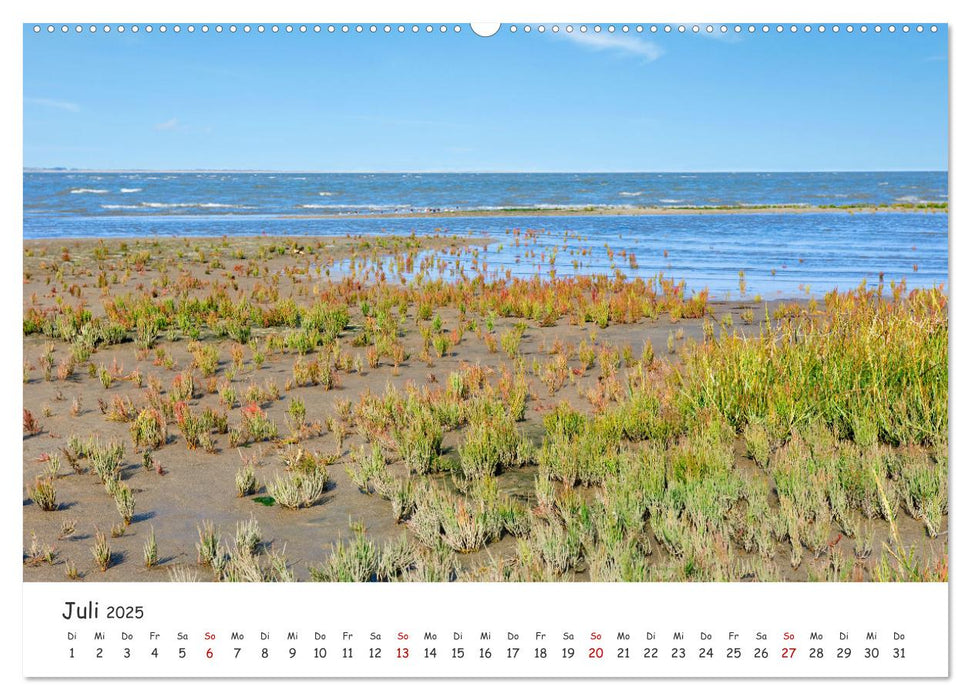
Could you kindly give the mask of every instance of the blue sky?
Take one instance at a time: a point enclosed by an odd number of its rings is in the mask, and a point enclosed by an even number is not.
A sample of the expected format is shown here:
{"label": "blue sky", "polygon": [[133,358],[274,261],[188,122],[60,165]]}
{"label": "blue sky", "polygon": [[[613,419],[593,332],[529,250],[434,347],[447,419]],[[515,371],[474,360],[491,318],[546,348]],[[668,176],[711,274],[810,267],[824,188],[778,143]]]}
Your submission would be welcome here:
{"label": "blue sky", "polygon": [[688,34],[545,34],[502,31],[486,40],[465,29],[459,34],[273,34],[213,33],[37,34],[24,27],[24,166],[31,167],[174,169],[267,169],[327,171],[695,171],[788,170],[942,170],[947,168],[947,28],[934,33],[777,33],[721,37]]}

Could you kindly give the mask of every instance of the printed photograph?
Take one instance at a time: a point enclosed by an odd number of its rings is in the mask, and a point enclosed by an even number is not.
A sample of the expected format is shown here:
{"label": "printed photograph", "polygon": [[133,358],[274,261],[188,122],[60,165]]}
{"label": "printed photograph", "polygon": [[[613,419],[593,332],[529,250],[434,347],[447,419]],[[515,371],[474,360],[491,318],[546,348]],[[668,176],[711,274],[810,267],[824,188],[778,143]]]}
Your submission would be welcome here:
{"label": "printed photograph", "polygon": [[168,25],[124,30],[23,28],[23,580],[92,582],[586,582],[915,582],[948,580],[948,317],[949,313],[948,34],[944,24],[913,31],[768,31],[746,25],[680,32],[649,25],[504,25],[488,38],[462,26]]}

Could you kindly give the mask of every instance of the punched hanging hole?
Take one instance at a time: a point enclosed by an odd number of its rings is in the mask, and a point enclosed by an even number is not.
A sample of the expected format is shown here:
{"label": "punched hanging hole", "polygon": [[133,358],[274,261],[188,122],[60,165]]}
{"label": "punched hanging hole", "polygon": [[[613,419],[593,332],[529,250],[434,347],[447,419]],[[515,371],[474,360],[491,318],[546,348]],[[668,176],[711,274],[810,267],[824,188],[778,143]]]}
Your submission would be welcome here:
{"label": "punched hanging hole", "polygon": [[478,36],[486,38],[495,35],[501,28],[501,23],[471,23],[470,26],[471,30]]}

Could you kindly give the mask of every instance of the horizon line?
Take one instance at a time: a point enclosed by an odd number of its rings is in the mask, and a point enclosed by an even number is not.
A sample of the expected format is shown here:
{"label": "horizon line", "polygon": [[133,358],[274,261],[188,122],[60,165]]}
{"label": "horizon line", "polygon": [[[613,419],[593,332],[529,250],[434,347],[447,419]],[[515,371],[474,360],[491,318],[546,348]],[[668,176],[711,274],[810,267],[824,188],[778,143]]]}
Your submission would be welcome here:
{"label": "horizon line", "polygon": [[565,174],[696,174],[785,173],[815,174],[820,173],[875,173],[908,172],[949,173],[949,168],[833,169],[793,170],[785,169],[693,170],[500,170],[322,170],[298,169],[230,168],[109,168],[42,166],[25,166],[21,169],[25,172],[60,173],[191,173],[297,174],[347,175],[364,174]]}

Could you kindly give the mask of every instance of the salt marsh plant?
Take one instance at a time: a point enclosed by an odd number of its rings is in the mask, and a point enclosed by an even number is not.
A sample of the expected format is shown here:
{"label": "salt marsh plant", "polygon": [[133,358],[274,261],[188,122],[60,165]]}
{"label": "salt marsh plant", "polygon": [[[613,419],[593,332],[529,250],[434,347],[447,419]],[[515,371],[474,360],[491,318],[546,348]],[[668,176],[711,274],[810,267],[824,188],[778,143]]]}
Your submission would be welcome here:
{"label": "salt marsh plant", "polygon": [[821,420],[843,436],[856,436],[872,444],[874,437],[887,444],[927,444],[947,433],[947,300],[939,290],[915,290],[907,300],[886,299],[862,287],[851,293],[826,295],[827,314],[811,317],[797,309],[796,315],[773,327],[765,326],[757,338],[726,336],[687,356],[682,377],[683,408],[690,412],[713,406],[737,428],[754,418],[764,418],[781,438],[795,425]]}
{"label": "salt marsh plant", "polygon": [[215,374],[217,370],[219,362],[219,355],[218,348],[213,345],[203,343],[196,341],[192,341],[187,345],[187,349],[193,357],[193,363],[200,371],[203,377],[209,377]]}
{"label": "salt marsh plant", "polygon": [[527,546],[536,561],[541,561],[551,576],[557,576],[580,564],[582,553],[582,544],[577,532],[557,523],[538,522],[530,530],[530,534]]}
{"label": "salt marsh plant", "polygon": [[343,421],[335,417],[328,417],[326,420],[327,429],[333,434],[338,452],[342,451],[344,440],[349,431],[348,425]]}
{"label": "salt marsh plant", "polygon": [[321,334],[315,330],[303,330],[290,333],[286,336],[285,343],[287,347],[302,355],[305,355],[314,351],[323,341]]}
{"label": "salt marsh plant", "polygon": [[169,574],[170,581],[174,583],[194,583],[199,581],[198,575],[194,570],[187,566],[178,566],[171,569]]}
{"label": "salt marsh plant", "polygon": [[490,353],[496,353],[498,349],[498,342],[495,334],[490,332],[483,335],[483,341],[485,342],[487,349]]}
{"label": "salt marsh plant", "polygon": [[241,498],[255,493],[257,489],[257,482],[254,470],[252,464],[247,464],[240,467],[237,471],[235,477],[235,483],[237,496]]}
{"label": "salt marsh plant", "polygon": [[102,532],[96,530],[95,539],[95,544],[91,547],[91,552],[97,565],[98,565],[102,572],[106,571],[111,566],[112,560],[112,553],[106,537]]}
{"label": "salt marsh plant", "polygon": [[414,568],[404,570],[400,575],[398,580],[414,582],[445,582],[454,581],[459,577],[460,569],[456,555],[451,549],[441,542],[431,548],[417,550]]}
{"label": "salt marsh plant", "polygon": [[495,416],[488,416],[471,424],[466,433],[464,442],[459,446],[460,466],[463,475],[468,479],[475,479],[487,476],[493,476],[503,469],[522,466],[529,461],[532,450],[531,444],[519,431],[514,422],[506,413]]}
{"label": "salt marsh plant", "polygon": [[23,433],[27,435],[35,435],[41,432],[42,428],[31,412],[27,409],[23,409]]}
{"label": "salt marsh plant", "polygon": [[913,518],[924,522],[929,536],[936,537],[940,531],[944,515],[947,511],[947,473],[939,464],[933,461],[925,454],[918,451],[907,451],[897,457],[897,488],[905,509]]}
{"label": "salt marsh plant", "polygon": [[130,427],[133,444],[135,449],[145,448],[151,450],[156,450],[164,446],[168,438],[166,421],[160,411],[151,407],[146,407],[140,411]]}
{"label": "salt marsh plant", "polygon": [[259,442],[276,439],[278,433],[277,426],[255,402],[247,405],[241,411],[241,424],[230,430],[230,445],[237,446],[247,444],[251,442]]}
{"label": "salt marsh plant", "polygon": [[770,445],[770,436],[763,422],[759,421],[746,423],[743,433],[744,440],[748,456],[754,460],[758,466],[764,469],[768,466],[768,462],[771,448]]}
{"label": "salt marsh plant", "polygon": [[92,467],[101,480],[103,484],[107,484],[111,481],[117,479],[124,456],[124,447],[122,443],[109,442],[103,445],[98,440],[93,440],[83,448],[83,453],[89,457]]}
{"label": "salt marsh plant", "polygon": [[35,532],[31,532],[31,540],[29,545],[24,552],[24,562],[31,566],[36,566],[47,559],[53,563],[54,554],[47,554],[54,551],[48,545],[42,548]]}
{"label": "salt marsh plant", "polygon": [[60,459],[56,454],[51,454],[43,453],[38,459],[43,462],[47,463],[43,476],[52,481],[58,478],[61,466]]}
{"label": "salt marsh plant", "polygon": [[235,407],[237,402],[237,394],[235,388],[227,381],[217,387],[220,400],[227,409],[231,409]]}
{"label": "salt marsh plant", "polygon": [[251,583],[273,581],[272,573],[264,566],[259,556],[247,551],[237,549],[230,552],[224,561],[224,565],[219,570],[217,580],[231,582],[247,582]]}
{"label": "salt marsh plant", "polygon": [[417,474],[425,474],[436,470],[444,433],[441,426],[429,409],[416,402],[410,402],[406,407],[405,413],[401,417],[401,421],[392,429],[397,448],[410,473]]}
{"label": "salt marsh plant", "polygon": [[143,561],[146,568],[151,568],[157,565],[159,561],[157,542],[154,531],[154,528],[152,528],[149,536],[143,548]]}
{"label": "salt marsh plant", "polygon": [[251,555],[255,554],[259,545],[262,540],[262,533],[259,525],[255,518],[251,517],[249,520],[237,522],[236,528],[235,543],[236,551]]}
{"label": "salt marsh plant", "polygon": [[116,396],[112,397],[111,401],[106,414],[107,420],[118,422],[129,422],[133,420],[137,413],[134,404],[130,398],[126,396]]}
{"label": "salt marsh plant", "polygon": [[134,340],[137,347],[148,350],[153,347],[160,331],[162,325],[160,319],[141,316],[137,320],[135,326],[135,336]]}
{"label": "salt marsh plant", "polygon": [[316,469],[312,471],[294,473],[283,476],[278,475],[273,481],[266,484],[267,491],[277,504],[285,508],[293,510],[311,507],[317,503],[323,494],[327,483],[327,474],[325,469]]}
{"label": "salt marsh plant", "polygon": [[220,535],[213,522],[207,520],[197,526],[199,541],[196,546],[198,555],[197,560],[199,564],[212,567],[214,570],[220,567],[223,557],[223,551],[220,542]]}
{"label": "salt marsh plant", "polygon": [[523,324],[518,324],[500,335],[500,344],[504,352],[512,359],[519,355],[520,347],[526,326]]}
{"label": "salt marsh plant", "polygon": [[635,442],[650,440],[665,442],[684,430],[679,417],[663,404],[660,396],[649,389],[630,387],[626,400],[617,407],[616,411],[602,417],[608,426],[614,424],[619,428],[623,438]]}
{"label": "salt marsh plant", "polygon": [[397,580],[406,572],[414,567],[418,557],[415,548],[404,534],[399,537],[385,542],[379,553],[376,576],[378,580],[383,581]]}
{"label": "salt marsh plant", "polygon": [[379,563],[379,554],[375,545],[360,529],[347,545],[342,539],[332,546],[332,552],[327,562],[316,567],[309,567],[311,580],[319,582],[365,582],[373,580],[378,571]]}
{"label": "salt marsh plant", "polygon": [[126,526],[130,524],[134,515],[135,507],[135,499],[130,487],[124,484],[119,484],[114,490],[113,497],[115,501],[116,507]]}
{"label": "salt marsh plant", "polygon": [[68,357],[64,357],[58,365],[57,372],[57,376],[60,381],[67,381],[73,378],[76,367],[76,363],[73,358]]}
{"label": "salt marsh plant", "polygon": [[775,534],[773,530],[774,514],[769,505],[769,484],[761,479],[749,479],[744,482],[743,491],[744,507],[734,509],[729,516],[741,546],[748,552],[755,552],[765,558],[771,557],[775,551]]}
{"label": "salt marsh plant", "polygon": [[857,559],[864,560],[868,560],[873,552],[873,542],[874,534],[872,525],[868,524],[859,525],[855,528],[858,534],[854,542],[854,554]]}
{"label": "salt marsh plant", "polygon": [[320,301],[304,311],[301,316],[301,324],[303,328],[320,332],[323,343],[331,343],[346,328],[350,321],[349,311],[343,306],[332,306]]}
{"label": "salt marsh plant", "polygon": [[293,385],[297,387],[318,385],[329,391],[336,385],[336,374],[328,358],[321,352],[316,359],[311,360],[297,359],[292,367]]}
{"label": "salt marsh plant", "polygon": [[361,492],[366,494],[371,493],[372,486],[371,482],[380,475],[386,473],[386,459],[379,443],[373,443],[370,450],[363,446],[356,452],[354,456],[357,467],[347,466],[346,471],[351,480]]}
{"label": "salt marsh plant", "polygon": [[587,485],[602,483],[605,477],[616,470],[620,449],[621,429],[611,418],[601,417],[594,419],[584,419],[581,428],[575,432],[563,429],[563,424],[553,424],[553,431],[548,432],[536,456],[541,476],[561,481],[568,485],[582,484]]}
{"label": "salt marsh plant", "polygon": [[505,516],[509,509],[509,502],[499,496],[497,482],[487,478],[477,482],[472,493],[467,497],[453,498],[439,487],[428,486],[417,492],[415,510],[409,521],[413,534],[426,546],[433,547],[440,541],[457,552],[474,552],[500,537],[505,527]]}
{"label": "salt marsh plant", "polygon": [[416,500],[416,490],[413,481],[409,478],[399,478],[392,475],[385,465],[372,471],[368,485],[382,498],[390,502],[394,523],[400,523],[410,518],[414,511]]}
{"label": "salt marsh plant", "polygon": [[42,511],[54,511],[58,509],[56,490],[53,479],[49,478],[42,478],[38,477],[35,481],[33,487],[28,487],[28,496]]}
{"label": "salt marsh plant", "polygon": [[59,534],[57,539],[69,539],[76,533],[77,520],[66,520],[62,521]]}
{"label": "salt marsh plant", "polygon": [[304,401],[298,397],[291,398],[287,411],[288,423],[290,423],[291,431],[298,434],[305,422],[306,418],[306,409]]}
{"label": "salt marsh plant", "polygon": [[322,471],[326,475],[326,467],[337,459],[331,454],[322,454],[294,446],[289,446],[280,453],[280,459],[285,468],[290,472],[308,473]]}
{"label": "salt marsh plant", "polygon": [[190,400],[194,397],[195,391],[195,387],[194,378],[190,372],[177,374],[173,379],[169,393],[170,398],[175,402],[185,402]]}
{"label": "salt marsh plant", "polygon": [[243,428],[253,441],[262,441],[274,439],[277,435],[277,429],[275,424],[268,418],[263,410],[253,404],[250,404],[242,410],[243,424]]}
{"label": "salt marsh plant", "polygon": [[594,581],[614,582],[618,581],[629,582],[645,582],[654,580],[658,578],[645,555],[636,541],[625,541],[616,546],[610,547],[600,542],[584,556],[589,565],[590,579]]}
{"label": "salt marsh plant", "polygon": [[65,565],[65,576],[70,580],[79,580],[81,577],[76,565],[72,560],[68,560]]}
{"label": "salt marsh plant", "polygon": [[97,376],[103,387],[106,390],[110,388],[113,381],[113,377],[104,364],[101,364],[97,370]]}
{"label": "salt marsh plant", "polygon": [[190,406],[182,401],[175,403],[174,410],[176,423],[182,435],[188,449],[192,450],[210,443],[207,439],[210,433],[210,429],[203,417],[194,415]]}

